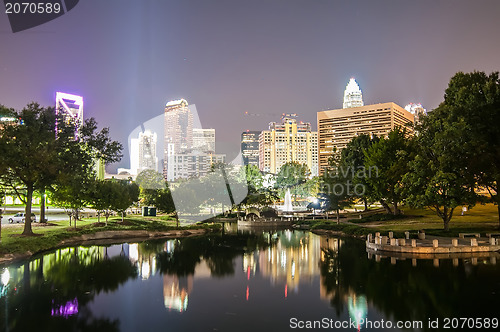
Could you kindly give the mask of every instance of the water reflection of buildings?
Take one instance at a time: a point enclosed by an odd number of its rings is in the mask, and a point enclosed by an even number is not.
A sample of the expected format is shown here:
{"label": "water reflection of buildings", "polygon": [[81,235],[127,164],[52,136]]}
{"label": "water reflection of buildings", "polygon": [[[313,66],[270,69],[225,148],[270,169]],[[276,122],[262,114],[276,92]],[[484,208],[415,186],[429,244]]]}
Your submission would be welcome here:
{"label": "water reflection of buildings", "polygon": [[[368,310],[368,305],[366,296],[357,293],[351,288],[341,284],[341,280],[340,276],[342,272],[339,262],[339,252],[343,244],[343,240],[338,238],[331,238],[324,236],[320,238],[321,263],[325,270],[321,273],[320,290],[320,298],[336,303],[342,306],[346,306],[351,320],[356,323],[358,330],[362,328],[363,323],[366,319]],[[330,282],[333,278],[334,284]]]}
{"label": "water reflection of buildings", "polygon": [[266,234],[271,245],[265,249],[258,250],[252,253],[248,253],[243,256],[243,271],[247,273],[247,278],[259,271],[261,275],[270,278],[272,284],[284,284],[286,297],[289,289],[293,290],[297,293],[300,282],[312,282],[313,277],[318,275],[319,270],[320,248],[320,237],[311,233],[300,232],[296,232],[289,230],[278,232]]}
{"label": "water reflection of buildings", "polygon": [[189,275],[180,277],[175,275],[163,275],[163,288],[164,306],[168,309],[173,309],[182,312],[187,309],[188,301],[188,294],[191,293],[193,286],[193,275]]}

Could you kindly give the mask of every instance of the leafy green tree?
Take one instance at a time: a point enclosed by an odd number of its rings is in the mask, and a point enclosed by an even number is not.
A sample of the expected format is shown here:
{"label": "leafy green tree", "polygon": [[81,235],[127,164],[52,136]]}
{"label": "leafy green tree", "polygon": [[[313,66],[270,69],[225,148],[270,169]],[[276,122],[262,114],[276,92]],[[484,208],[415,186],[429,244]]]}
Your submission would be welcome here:
{"label": "leafy green tree", "polygon": [[488,75],[483,72],[475,71],[471,73],[458,72],[451,78],[448,87],[445,91],[444,100],[438,108],[440,117],[451,123],[462,122],[466,125],[461,130],[464,144],[459,154],[468,156],[467,166],[468,176],[473,175],[477,186],[488,190],[492,201],[497,205],[500,225],[500,197],[499,193],[500,171],[500,117],[500,81],[498,72],[494,72]]}
{"label": "leafy green tree", "polygon": [[141,189],[141,196],[143,204],[147,205],[154,206],[161,212],[166,213],[175,213],[175,205],[169,188],[167,187],[163,189]]}
{"label": "leafy green tree", "polygon": [[113,201],[113,210],[122,215],[122,223],[124,220],[125,211],[136,202],[139,200],[140,189],[138,185],[134,183],[130,183],[127,181],[119,181],[115,183],[116,191],[116,195]]}
{"label": "leafy green tree", "polygon": [[363,201],[365,210],[366,212],[368,209],[368,203],[374,200],[370,198],[373,196],[373,189],[368,181],[368,177],[375,176],[377,175],[371,172],[365,168],[365,153],[373,144],[378,142],[379,138],[376,136],[371,137],[365,134],[361,134],[361,135],[354,137],[341,152],[341,161],[347,171],[346,176],[351,175],[353,186],[359,185],[364,188],[362,195],[357,197]]}
{"label": "leafy green tree", "polygon": [[241,174],[240,176],[247,184],[249,193],[255,193],[262,189],[263,183],[263,177],[261,172],[259,168],[255,165],[244,165],[240,170]]}
{"label": "leafy green tree", "polygon": [[[35,103],[30,103],[22,110],[18,112],[12,110],[16,117],[17,121],[3,124],[0,128],[0,153],[2,157],[0,161],[1,177],[2,183],[11,188],[25,205],[25,215],[31,215],[31,209],[33,194],[36,190],[44,189],[47,185],[55,179],[59,170],[58,165],[60,151],[55,135],[55,126],[56,120],[54,108],[43,108]],[[23,235],[32,235],[31,219],[26,217]]]}
{"label": "leafy green tree", "polygon": [[330,205],[330,209],[336,211],[338,224],[340,221],[340,210],[352,205],[355,194],[354,195],[355,189],[352,184],[352,177],[346,171],[346,166],[342,164],[339,156],[330,158],[329,162],[329,166],[325,169],[321,178],[320,187],[320,191],[328,197]]}
{"label": "leafy green tree", "polygon": [[135,181],[138,186],[142,189],[164,189],[166,186],[165,180],[162,174],[154,170],[150,169],[147,169],[140,172],[137,176]]}
{"label": "leafy green tree", "polygon": [[[31,216],[31,204],[34,191],[44,193],[47,188],[51,189],[57,185],[58,189],[74,175],[85,175],[90,174],[89,168],[92,168],[93,160],[99,158],[107,162],[118,161],[121,157],[121,144],[110,139],[107,127],[96,133],[97,125],[94,119],[86,120],[84,124],[79,130],[79,139],[75,141],[75,127],[63,121],[62,117],[57,118],[53,107],[44,108],[36,103],[30,103],[22,111],[13,111],[18,121],[5,123],[0,129],[0,152],[3,158],[0,160],[1,178],[2,183],[15,191],[17,195],[26,205],[25,213]],[[31,219],[27,217],[23,233],[23,235],[32,235]]]}
{"label": "leafy green tree", "polygon": [[[409,163],[414,157],[412,141],[408,138],[408,134],[405,128],[396,128],[389,133],[387,138],[382,138],[365,151],[365,169],[372,174],[366,177],[366,181],[372,189],[371,196],[375,199],[379,200],[388,213],[392,213],[396,215],[400,214],[399,204],[404,198],[403,194],[401,190],[403,176],[409,171]],[[392,210],[388,204],[392,204]]]}
{"label": "leafy green tree", "polygon": [[300,190],[300,185],[306,183],[309,174],[309,170],[306,165],[296,162],[290,162],[283,165],[280,169],[276,177],[276,182],[275,186],[279,188],[283,196],[288,188],[296,201],[297,196]]}

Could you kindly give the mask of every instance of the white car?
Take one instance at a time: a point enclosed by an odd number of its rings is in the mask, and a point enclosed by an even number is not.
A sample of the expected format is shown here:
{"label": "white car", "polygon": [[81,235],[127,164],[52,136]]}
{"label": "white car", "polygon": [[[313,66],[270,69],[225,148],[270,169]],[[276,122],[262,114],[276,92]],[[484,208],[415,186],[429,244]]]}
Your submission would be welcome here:
{"label": "white car", "polygon": [[[25,222],[25,218],[26,214],[24,213],[18,213],[8,219],[10,223],[16,222],[18,223],[22,222],[23,223]],[[31,221],[34,222],[36,222],[36,216],[32,213],[31,217]]]}

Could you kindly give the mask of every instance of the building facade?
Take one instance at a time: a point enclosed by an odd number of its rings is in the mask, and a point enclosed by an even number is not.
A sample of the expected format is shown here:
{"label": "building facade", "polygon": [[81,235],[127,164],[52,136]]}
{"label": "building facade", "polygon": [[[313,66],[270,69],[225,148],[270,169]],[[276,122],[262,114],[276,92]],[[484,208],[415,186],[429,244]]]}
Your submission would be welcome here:
{"label": "building facade", "polygon": [[241,152],[243,161],[243,165],[254,165],[259,167],[259,139],[260,131],[246,131],[241,134]]}
{"label": "building facade", "polygon": [[195,150],[205,152],[210,152],[215,153],[215,129],[206,129],[194,128],[192,136],[192,149]]}
{"label": "building facade", "polygon": [[226,159],[226,154],[221,154],[209,153],[197,151],[190,152],[179,154],[175,154],[173,153],[167,156],[167,160],[166,179],[169,181],[174,181],[180,178],[200,177],[206,175],[211,169],[212,164],[219,163],[225,163]]}
{"label": "building facade", "polygon": [[261,171],[268,172],[276,174],[285,163],[292,162],[297,162],[306,165],[309,169],[312,177],[318,175],[318,157],[317,132],[312,132],[310,123],[297,123],[296,114],[288,114],[283,116],[281,123],[271,122],[269,126],[269,130],[262,131],[259,136],[259,167]]}
{"label": "building facade", "polygon": [[167,102],[164,113],[164,135],[165,143],[164,141],[165,154],[166,156],[168,151],[168,146],[172,146],[175,153],[182,153],[191,149],[193,142],[193,116],[188,106],[188,102],[184,99]]}
{"label": "building facade", "polygon": [[[409,123],[414,123],[414,115],[403,108],[392,102],[364,106],[322,111],[317,113],[318,133],[319,164],[320,174],[327,167],[329,158],[333,156],[335,152],[339,153],[349,142],[354,137],[362,134],[366,134],[371,136],[376,135],[380,137],[384,137],[392,130],[397,127],[404,127]],[[407,129],[413,131],[413,125]]]}
{"label": "building facade", "polygon": [[157,138],[157,134],[149,130],[139,133],[138,142],[138,167],[137,174],[146,169],[150,169],[158,171],[158,159],[156,151]]}

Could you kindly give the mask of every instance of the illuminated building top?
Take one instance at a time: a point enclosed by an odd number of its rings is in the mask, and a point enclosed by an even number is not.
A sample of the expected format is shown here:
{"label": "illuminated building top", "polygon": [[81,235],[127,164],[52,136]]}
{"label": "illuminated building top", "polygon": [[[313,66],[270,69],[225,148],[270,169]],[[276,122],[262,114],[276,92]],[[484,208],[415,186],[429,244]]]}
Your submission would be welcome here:
{"label": "illuminated building top", "polygon": [[170,107],[174,106],[181,107],[185,107],[189,104],[188,103],[185,99],[178,99],[180,100],[175,100],[169,101],[166,105],[166,107]]}
{"label": "illuminated building top", "polygon": [[60,92],[56,92],[56,114],[61,113],[66,123],[70,123],[74,124],[77,130],[76,135],[78,138],[78,130],[83,124],[83,97],[75,95]]}
{"label": "illuminated building top", "polygon": [[352,77],[346,87],[344,94],[343,109],[348,108],[365,106],[364,105],[362,98],[362,93],[359,86],[353,77]]}

